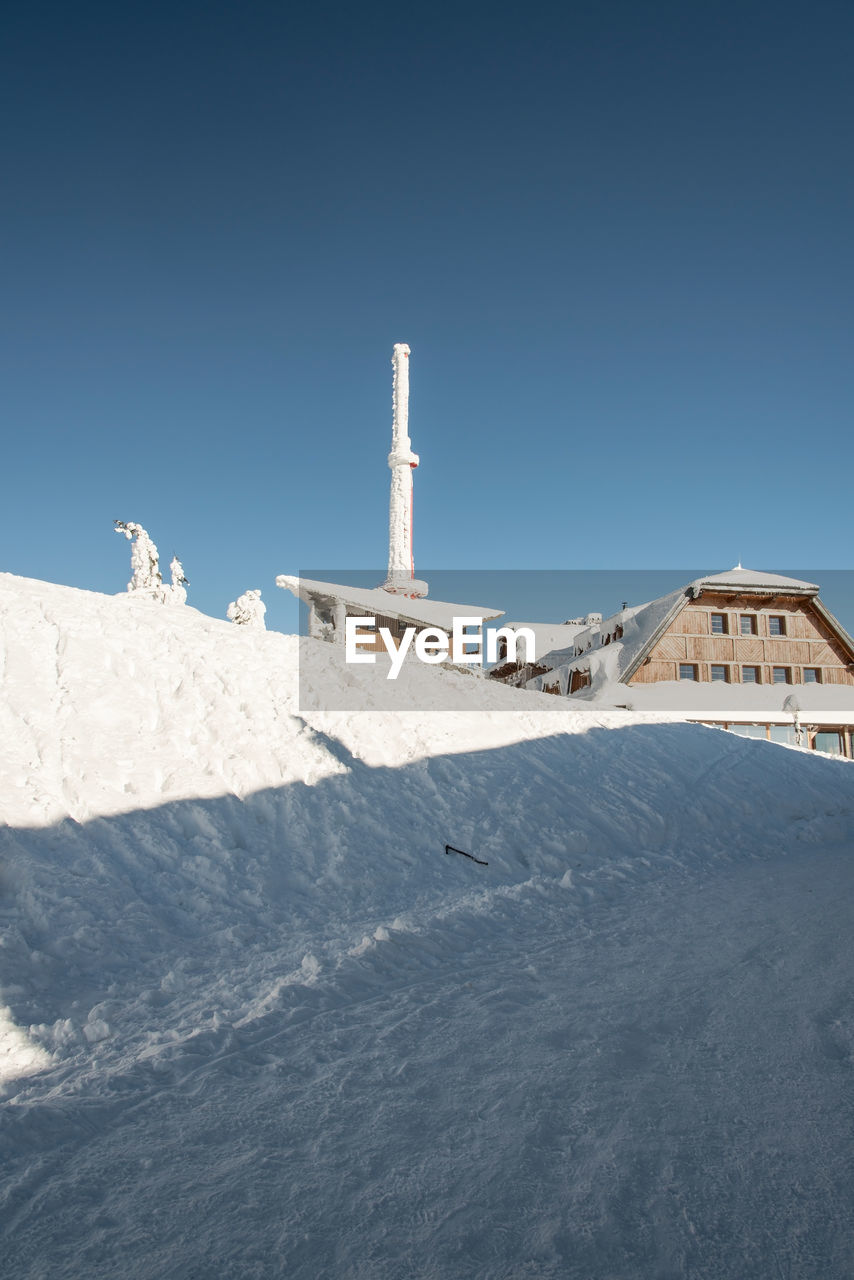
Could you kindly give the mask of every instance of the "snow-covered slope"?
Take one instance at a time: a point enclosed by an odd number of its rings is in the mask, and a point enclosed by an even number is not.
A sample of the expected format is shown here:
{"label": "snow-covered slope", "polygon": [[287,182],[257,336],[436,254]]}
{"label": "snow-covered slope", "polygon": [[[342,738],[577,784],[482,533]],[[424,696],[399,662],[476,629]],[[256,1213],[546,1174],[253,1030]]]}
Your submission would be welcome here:
{"label": "snow-covered slope", "polygon": [[[185,798],[246,793],[296,781],[309,782],[345,770],[338,753],[321,744],[298,712],[298,637],[238,628],[186,608],[170,609],[128,593],[112,597],[0,574],[0,661],[4,695],[0,711],[4,821],[25,826],[114,814]],[[534,697],[445,671],[441,678],[453,692],[460,713],[313,714],[312,724],[331,734],[362,760],[395,766],[443,751],[466,751],[594,725],[627,723],[618,713],[600,715],[545,697]],[[389,691],[408,694],[414,708],[422,705],[436,673],[418,663]],[[330,685],[337,675],[329,645],[303,640],[320,654],[314,663]],[[351,680],[373,678],[373,670],[356,667],[346,673]]]}
{"label": "snow-covered slope", "polygon": [[[849,938],[854,771],[849,763],[709,730],[591,709],[428,668],[417,679],[450,681],[461,710],[451,713],[298,714],[295,638],[247,631],[183,610],[1,576],[2,748],[0,1071],[6,1078],[1,1138],[3,1251],[13,1277],[216,1277],[823,1276],[851,1273],[849,1136],[854,1029]],[[489,865],[443,852],[449,842]]]}

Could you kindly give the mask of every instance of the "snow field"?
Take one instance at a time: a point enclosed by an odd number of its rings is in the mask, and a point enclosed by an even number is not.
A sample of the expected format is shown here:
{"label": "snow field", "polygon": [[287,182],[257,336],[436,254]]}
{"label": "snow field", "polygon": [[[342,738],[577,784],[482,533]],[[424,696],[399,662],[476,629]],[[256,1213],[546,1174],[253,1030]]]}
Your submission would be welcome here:
{"label": "snow field", "polygon": [[[1,576],[3,657],[0,1001],[0,1062],[6,1098],[0,1133],[4,1249],[14,1277],[111,1276],[560,1277],[850,1275],[850,1146],[852,1048],[850,907],[854,774],[849,763],[695,727],[588,709],[424,668],[417,678],[459,681],[459,713],[298,713],[295,640],[124,597],[111,598]],[[446,841],[477,854],[488,867],[443,852]]]}

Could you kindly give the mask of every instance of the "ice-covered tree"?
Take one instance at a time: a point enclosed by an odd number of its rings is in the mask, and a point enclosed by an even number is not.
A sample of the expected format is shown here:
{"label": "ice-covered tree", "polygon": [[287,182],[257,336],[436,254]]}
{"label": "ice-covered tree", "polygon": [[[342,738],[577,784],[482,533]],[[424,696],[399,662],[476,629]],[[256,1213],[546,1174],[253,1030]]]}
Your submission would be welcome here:
{"label": "ice-covered tree", "polygon": [[157,548],[144,528],[138,523],[115,520],[116,531],[121,533],[132,542],[131,564],[132,570],[132,579],[127,585],[128,592],[144,592],[153,596],[162,588],[162,579]]}
{"label": "ice-covered tree", "polygon": [[185,604],[187,597],[186,587],[190,581],[185,577],[182,562],[174,554],[170,563],[171,579],[171,587],[163,587],[163,603]]}
{"label": "ice-covered tree", "polygon": [[793,725],[795,733],[795,742],[797,746],[802,746],[804,741],[804,733],[800,718],[801,710],[801,706],[796,695],[792,694],[785,698],[783,704],[783,711],[793,716]]}
{"label": "ice-covered tree", "polygon": [[227,618],[238,625],[250,627],[257,629],[265,629],[265,621],[266,605],[262,602],[260,589],[250,589],[238,597],[237,601],[230,603],[227,610]]}
{"label": "ice-covered tree", "polygon": [[185,604],[187,597],[186,587],[188,583],[180,560],[174,554],[170,564],[171,576],[171,585],[164,584],[159,566],[158,550],[145,529],[138,523],[115,520],[115,529],[132,542],[132,579],[127,585],[128,592],[143,594],[163,604]]}

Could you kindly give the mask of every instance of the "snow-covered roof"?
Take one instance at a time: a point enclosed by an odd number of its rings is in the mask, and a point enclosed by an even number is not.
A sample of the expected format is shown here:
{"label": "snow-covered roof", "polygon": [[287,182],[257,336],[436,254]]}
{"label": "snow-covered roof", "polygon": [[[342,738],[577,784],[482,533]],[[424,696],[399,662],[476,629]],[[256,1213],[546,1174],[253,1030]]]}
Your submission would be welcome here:
{"label": "snow-covered roof", "polygon": [[740,564],[729,570],[697,579],[689,585],[697,594],[704,589],[725,590],[729,588],[745,591],[749,593],[758,592],[777,591],[789,594],[801,594],[816,595],[819,590],[818,585],[804,581],[776,574],[745,569]]}
{"label": "snow-covered roof", "polygon": [[[552,673],[580,665],[591,669],[591,675],[598,674],[611,681],[618,681],[624,678],[627,669],[639,652],[643,652],[659,633],[689,600],[684,588],[651,602],[626,608],[590,627],[579,629],[569,647],[547,653],[538,658],[538,665],[547,666]],[[541,683],[554,683],[546,677],[541,679]],[[606,644],[605,637],[614,637]]]}
{"label": "snow-covered roof", "polygon": [[[588,629],[587,621],[556,623],[531,622],[512,620],[500,624],[516,631],[525,628],[530,629],[535,637],[536,656],[560,650],[564,650],[573,644],[580,633]],[[524,655],[524,645],[520,649]]]}
{"label": "snow-covered roof", "polygon": [[452,628],[454,619],[465,616],[479,617],[484,620],[500,617],[504,611],[476,605],[457,604],[423,598],[414,598],[386,591],[381,587],[370,589],[331,583],[282,574],[276,577],[277,585],[292,592],[307,604],[326,609],[338,602],[363,610],[366,616],[393,616],[415,626],[435,626],[449,632]]}

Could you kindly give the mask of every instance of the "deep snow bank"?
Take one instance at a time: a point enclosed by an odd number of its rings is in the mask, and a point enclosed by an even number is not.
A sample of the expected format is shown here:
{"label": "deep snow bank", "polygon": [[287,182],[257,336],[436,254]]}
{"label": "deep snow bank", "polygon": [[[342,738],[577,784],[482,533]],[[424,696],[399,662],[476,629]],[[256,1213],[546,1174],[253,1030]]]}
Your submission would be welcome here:
{"label": "deep snow bank", "polygon": [[[804,1161],[796,1242],[799,1273],[832,1276],[848,1245],[834,1206],[846,1198],[836,1122],[854,1025],[846,1009],[845,892],[854,805],[851,764],[695,727],[606,713],[426,669],[422,678],[458,681],[459,713],[298,715],[295,638],[245,632],[195,613],[2,577],[3,656],[0,1000],[9,1008],[0,1049],[8,1102],[0,1143],[8,1175],[1,1193],[17,1275],[152,1275],[458,1276],[694,1274],[763,1274],[764,1220],[781,1220],[779,1178],[747,1201],[724,1171],[731,1146],[747,1179],[762,1175],[754,1144],[783,1144],[788,1169]],[[806,1119],[779,1138],[806,1072],[815,1082],[811,1113],[831,1169],[822,1181]],[[730,1218],[704,1193],[709,1158]],[[444,855],[446,841],[476,853],[488,867]],[[330,1246],[319,1224],[341,1221],[342,1243]],[[821,875],[821,909],[801,910]],[[740,1089],[750,1094],[750,1117],[734,1114]],[[766,906],[785,882],[776,925]],[[465,1168],[479,1191],[477,1207],[467,1202]],[[166,1163],[160,1157],[177,1132],[185,1136]]]}
{"label": "deep snow bank", "polygon": [[[111,596],[0,574],[0,676],[3,688],[0,716],[3,820],[16,825],[47,825],[68,816],[78,821],[190,797],[238,794],[300,780],[309,783],[344,769],[335,752],[314,737],[297,711],[298,637],[234,627],[187,608],[168,608],[130,594]],[[458,713],[313,713],[310,722],[366,762],[393,766],[445,751],[465,752],[564,731],[582,731],[593,725],[626,723],[619,712],[598,713],[489,682],[418,666],[409,674],[412,706],[424,702],[423,689],[439,680],[454,691]],[[366,678],[364,667],[346,671],[347,679]],[[327,682],[342,677],[329,661]],[[305,639],[323,655],[328,646]]]}
{"label": "deep snow bank", "polygon": [[[105,1041],[123,1024],[136,1046],[223,1017],[244,1019],[286,985],[333,972],[377,930],[426,928],[472,903],[488,915],[496,896],[539,876],[573,896],[643,873],[646,868],[773,852],[795,840],[825,839],[846,831],[854,773],[847,762],[826,760],[692,726],[649,723],[618,711],[605,713],[419,665],[413,679],[456,686],[458,713],[313,713],[311,725],[297,710],[297,637],[246,631],[186,609],[170,609],[125,595],[110,597],[3,575],[0,581],[3,697],[0,718],[3,835],[4,995],[37,1044],[60,1054]],[[489,863],[488,870],[443,854],[448,842]]]}

